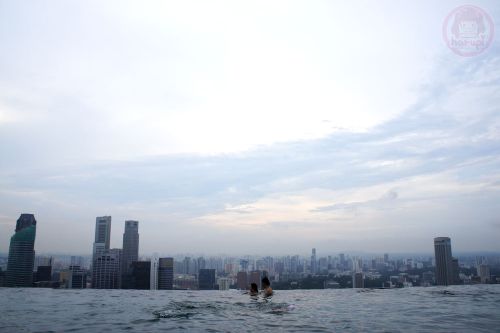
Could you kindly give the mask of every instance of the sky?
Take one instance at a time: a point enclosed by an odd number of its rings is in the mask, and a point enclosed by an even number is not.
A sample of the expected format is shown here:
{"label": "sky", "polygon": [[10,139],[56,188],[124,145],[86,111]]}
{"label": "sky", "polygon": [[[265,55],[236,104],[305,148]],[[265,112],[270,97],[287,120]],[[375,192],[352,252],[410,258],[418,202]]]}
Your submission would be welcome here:
{"label": "sky", "polygon": [[[500,251],[500,48],[497,36],[483,53],[466,58],[451,51],[443,37],[443,23],[452,10],[464,3],[455,1],[159,1],[0,1],[0,252],[7,252],[20,213],[34,213],[37,220],[36,252],[91,254],[96,216],[112,215],[111,247],[120,247],[125,220],[139,220],[140,253],[308,254],[314,246],[319,254],[343,251],[387,252],[433,252],[433,237],[450,236],[454,251]],[[495,1],[471,1],[493,19],[495,31],[500,31],[500,4]]]}

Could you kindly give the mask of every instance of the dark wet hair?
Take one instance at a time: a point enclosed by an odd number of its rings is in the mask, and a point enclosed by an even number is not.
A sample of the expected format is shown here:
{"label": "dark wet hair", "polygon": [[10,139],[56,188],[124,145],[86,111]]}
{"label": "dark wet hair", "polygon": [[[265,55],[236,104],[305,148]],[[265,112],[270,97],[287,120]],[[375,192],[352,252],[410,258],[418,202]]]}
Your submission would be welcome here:
{"label": "dark wet hair", "polygon": [[268,277],[263,277],[262,280],[262,284],[265,286],[270,286],[270,279],[269,281]]}
{"label": "dark wet hair", "polygon": [[251,283],[251,291],[258,291],[258,287],[256,283]]}

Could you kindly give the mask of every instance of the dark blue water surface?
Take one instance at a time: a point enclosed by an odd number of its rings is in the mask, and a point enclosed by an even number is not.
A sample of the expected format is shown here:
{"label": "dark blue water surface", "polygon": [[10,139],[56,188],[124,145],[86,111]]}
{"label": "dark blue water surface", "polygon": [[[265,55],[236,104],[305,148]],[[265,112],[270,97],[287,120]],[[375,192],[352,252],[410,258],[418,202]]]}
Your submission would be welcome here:
{"label": "dark blue water surface", "polygon": [[254,299],[237,291],[169,291],[33,289],[14,289],[0,288],[0,332],[108,332],[129,331],[150,332],[173,331],[198,332],[249,332],[264,331],[329,332],[344,331],[359,332],[363,331],[398,332],[500,332],[500,285],[463,286],[395,289],[389,290],[311,290],[277,291],[270,301],[260,298]]}

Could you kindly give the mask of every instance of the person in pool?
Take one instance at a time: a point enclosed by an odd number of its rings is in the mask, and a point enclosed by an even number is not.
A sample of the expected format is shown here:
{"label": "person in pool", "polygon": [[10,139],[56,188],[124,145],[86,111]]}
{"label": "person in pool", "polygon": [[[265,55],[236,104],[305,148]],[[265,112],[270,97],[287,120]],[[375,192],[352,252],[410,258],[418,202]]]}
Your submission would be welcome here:
{"label": "person in pool", "polygon": [[258,287],[256,283],[251,283],[250,287],[250,291],[249,292],[250,296],[257,296],[258,294]]}
{"label": "person in pool", "polygon": [[262,294],[266,297],[268,297],[273,295],[273,291],[270,285],[270,279],[269,281],[268,277],[263,277],[261,283],[262,281]]}

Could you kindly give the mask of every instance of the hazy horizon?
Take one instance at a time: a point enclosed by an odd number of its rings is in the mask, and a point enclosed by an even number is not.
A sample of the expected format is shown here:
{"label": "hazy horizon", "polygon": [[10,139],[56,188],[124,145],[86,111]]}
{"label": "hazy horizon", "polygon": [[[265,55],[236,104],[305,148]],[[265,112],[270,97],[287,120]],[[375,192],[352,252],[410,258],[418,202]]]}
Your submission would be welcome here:
{"label": "hazy horizon", "polygon": [[[7,252],[20,213],[33,213],[37,221],[36,252],[92,253],[96,216],[112,215],[111,247],[121,248],[125,220],[139,220],[140,253],[309,253],[313,247],[332,254],[347,249],[372,253],[433,252],[433,237],[450,236],[453,252],[500,251],[500,47],[496,35],[490,47],[477,56],[462,57],[449,50],[442,36],[443,21],[461,3],[454,1],[408,3],[389,1],[347,3],[285,1],[261,2],[176,2],[84,1],[20,2],[0,0],[0,181],[0,252]],[[492,17],[499,32],[500,5],[494,1],[473,1]]]}

